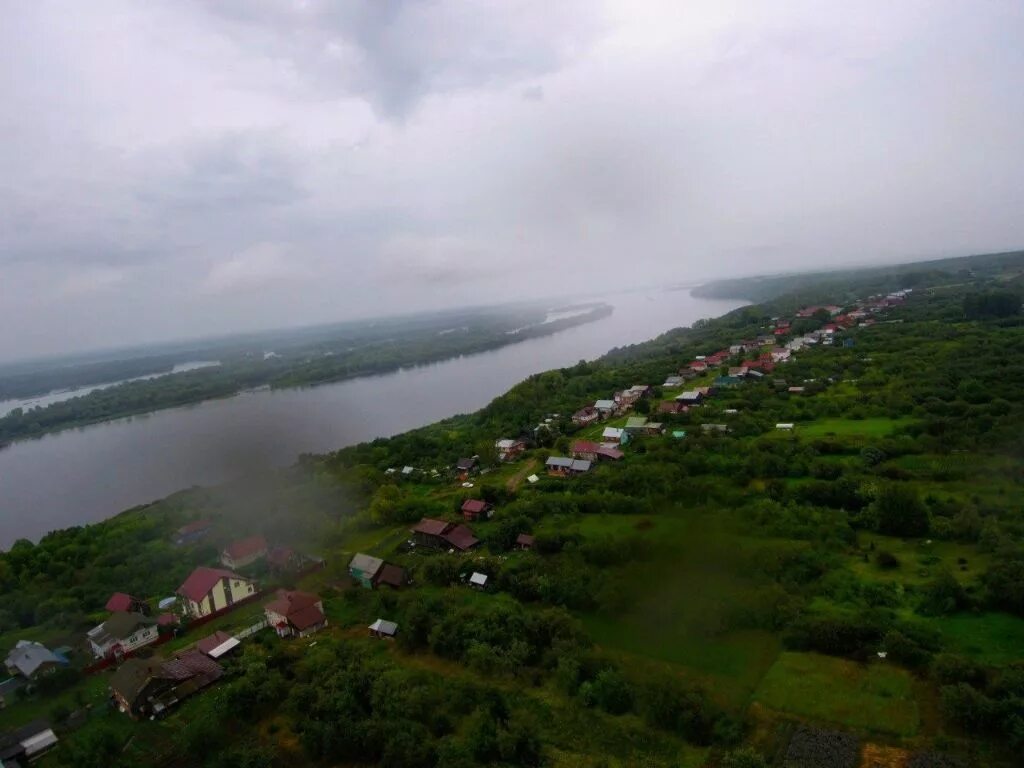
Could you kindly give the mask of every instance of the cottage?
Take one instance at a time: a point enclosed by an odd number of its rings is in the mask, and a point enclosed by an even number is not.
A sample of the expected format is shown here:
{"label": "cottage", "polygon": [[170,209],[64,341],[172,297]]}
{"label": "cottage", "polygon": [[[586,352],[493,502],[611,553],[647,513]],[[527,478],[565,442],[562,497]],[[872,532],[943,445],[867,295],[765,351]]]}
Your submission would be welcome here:
{"label": "cottage", "polygon": [[195,647],[198,651],[214,659],[218,659],[235,649],[241,644],[239,640],[231,635],[223,631],[217,630],[212,634],[197,641]]}
{"label": "cottage", "polygon": [[400,589],[408,584],[408,575],[403,567],[385,562],[383,566],[377,574],[374,580],[374,585],[378,587],[389,587],[395,589]]}
{"label": "cottage", "polygon": [[266,539],[260,534],[230,543],[221,553],[220,560],[225,567],[232,569],[238,569],[246,567],[262,559],[267,555],[268,549]]}
{"label": "cottage", "polygon": [[668,376],[662,386],[665,388],[673,388],[677,387],[682,386],[683,382],[683,377],[678,375],[671,375],[673,376]]}
{"label": "cottage", "polygon": [[138,613],[116,612],[103,623],[86,632],[94,655],[98,658],[117,658],[155,642],[159,638],[158,624],[156,620]]}
{"label": "cottage", "polygon": [[591,466],[591,462],[587,460],[577,459],[573,459],[565,457],[550,457],[546,463],[546,467],[550,475],[563,476],[581,474],[590,470]]}
{"label": "cottage", "polygon": [[515,542],[515,549],[522,551],[528,551],[533,549],[535,542],[535,537],[531,535],[523,533],[519,533]]}
{"label": "cottage", "polygon": [[350,576],[364,587],[369,588],[373,588],[375,579],[384,565],[384,560],[362,553],[357,553],[350,562],[348,570]]}
{"label": "cottage", "polygon": [[606,427],[602,433],[602,441],[607,443],[624,444],[628,442],[628,435],[623,428]]}
{"label": "cottage", "polygon": [[649,422],[644,425],[644,434],[653,436],[661,434],[665,424],[658,422]]}
{"label": "cottage", "polygon": [[495,447],[500,461],[512,461],[519,457],[526,449],[526,444],[523,440],[503,439],[496,440]]}
{"label": "cottage", "polygon": [[697,373],[702,373],[708,370],[708,364],[703,360],[696,360],[691,362],[689,366],[691,370]]}
{"label": "cottage", "polygon": [[476,470],[478,462],[476,457],[462,458],[458,459],[455,466],[456,472],[461,478],[465,478],[472,472]]}
{"label": "cottage", "polygon": [[68,665],[68,659],[62,655],[50,650],[42,644],[34,641],[24,640],[19,640],[5,659],[5,666],[10,675],[16,675],[27,680],[33,680]]}
{"label": "cottage", "polygon": [[224,610],[241,601],[253,596],[257,593],[255,581],[228,570],[206,567],[197,567],[178,589],[177,594],[183,597],[185,611],[194,619]]}
{"label": "cottage", "polygon": [[644,416],[628,417],[624,428],[626,432],[631,435],[635,435],[641,433],[645,430],[647,420]]}
{"label": "cottage", "polygon": [[207,687],[222,676],[223,670],[217,662],[195,650],[182,654],[175,659],[163,660],[157,658],[128,660],[112,676],[110,685],[112,696],[119,709],[134,719],[159,717],[189,696]]}
{"label": "cottage", "polygon": [[593,407],[597,410],[602,418],[606,418],[617,412],[618,407],[615,401],[602,399],[595,402]]}
{"label": "cottage", "polygon": [[691,390],[689,391],[685,391],[676,397],[675,400],[686,406],[690,407],[699,405],[703,402],[704,396],[702,392],[698,390]]}
{"label": "cottage", "polygon": [[20,766],[24,764],[33,762],[41,757],[58,743],[58,738],[47,721],[39,719],[31,722],[23,727],[4,733],[0,738],[0,766]]}
{"label": "cottage", "polygon": [[378,618],[375,622],[368,627],[370,636],[379,639],[392,639],[397,635],[398,629],[398,625],[394,622],[389,621]]}
{"label": "cottage", "polygon": [[275,600],[265,605],[264,611],[269,625],[274,628],[279,637],[305,637],[318,631],[328,624],[323,609],[322,599],[316,594],[300,591],[290,591],[278,589]]}
{"label": "cottage", "polygon": [[176,545],[181,546],[193,543],[205,537],[212,527],[212,523],[208,520],[198,520],[187,524],[178,528],[175,534],[174,541]]}
{"label": "cottage", "polygon": [[110,597],[105,605],[105,609],[109,612],[129,612],[140,613],[144,615],[149,615],[150,611],[150,607],[146,601],[131,596],[125,593],[117,592]]}
{"label": "cottage", "polygon": [[424,518],[411,530],[415,543],[432,548],[447,549],[453,548],[461,551],[465,551],[477,545],[479,541],[468,527],[436,519]]}
{"label": "cottage", "polygon": [[469,579],[470,586],[481,590],[485,589],[488,579],[488,575],[478,572],[473,572]]}
{"label": "cottage", "polygon": [[586,426],[597,421],[602,415],[595,406],[586,406],[575,413],[572,417],[572,422],[578,426]]}
{"label": "cottage", "polygon": [[493,506],[485,501],[476,499],[466,499],[461,506],[461,512],[465,520],[472,522],[477,520],[482,517],[489,519],[493,514]]}
{"label": "cottage", "polygon": [[709,423],[701,425],[702,431],[706,433],[726,433],[731,431],[729,426],[725,424],[714,424]]}
{"label": "cottage", "polygon": [[577,441],[572,444],[570,451],[574,458],[587,460],[592,462],[600,459],[604,459],[616,461],[623,458],[624,454],[618,449],[589,441]]}

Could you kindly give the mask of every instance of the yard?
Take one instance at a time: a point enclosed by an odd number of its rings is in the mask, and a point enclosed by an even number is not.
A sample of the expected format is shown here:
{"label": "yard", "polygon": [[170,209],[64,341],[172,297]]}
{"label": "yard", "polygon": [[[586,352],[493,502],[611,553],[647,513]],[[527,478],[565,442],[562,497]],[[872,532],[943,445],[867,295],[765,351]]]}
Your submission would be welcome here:
{"label": "yard", "polygon": [[920,723],[918,705],[913,694],[913,681],[910,673],[884,662],[873,662],[865,665],[842,659],[811,653],[783,652],[771,667],[754,694],[754,701],[769,709],[800,716],[814,721],[894,736],[909,737],[917,733]]}

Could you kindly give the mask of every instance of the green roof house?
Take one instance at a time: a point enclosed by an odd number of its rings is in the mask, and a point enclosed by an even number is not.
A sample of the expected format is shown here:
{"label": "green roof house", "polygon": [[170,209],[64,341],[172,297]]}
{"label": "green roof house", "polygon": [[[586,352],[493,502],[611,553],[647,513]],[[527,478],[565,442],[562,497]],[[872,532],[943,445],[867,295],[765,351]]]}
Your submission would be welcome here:
{"label": "green roof house", "polygon": [[384,561],[378,558],[362,553],[357,553],[350,562],[349,569],[350,576],[364,587],[373,589],[374,584],[374,579],[384,565]]}

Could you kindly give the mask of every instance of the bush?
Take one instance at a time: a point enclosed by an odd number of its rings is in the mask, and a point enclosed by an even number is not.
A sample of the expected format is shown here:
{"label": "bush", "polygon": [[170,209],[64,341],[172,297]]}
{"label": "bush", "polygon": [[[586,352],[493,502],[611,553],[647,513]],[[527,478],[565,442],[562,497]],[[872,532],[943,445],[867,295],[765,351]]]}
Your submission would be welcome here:
{"label": "bush", "polygon": [[872,512],[876,519],[879,532],[889,535],[905,537],[918,537],[927,534],[929,527],[928,511],[915,489],[907,486],[891,483],[882,486],[872,505]]}
{"label": "bush", "polygon": [[610,668],[606,668],[597,674],[594,680],[583,683],[580,687],[579,694],[585,706],[597,707],[611,714],[624,714],[633,708],[633,692],[629,684],[617,670]]}
{"label": "bush", "polygon": [[899,568],[901,564],[900,560],[896,556],[889,552],[885,551],[879,551],[876,555],[876,564],[881,568],[885,570],[891,570]]}

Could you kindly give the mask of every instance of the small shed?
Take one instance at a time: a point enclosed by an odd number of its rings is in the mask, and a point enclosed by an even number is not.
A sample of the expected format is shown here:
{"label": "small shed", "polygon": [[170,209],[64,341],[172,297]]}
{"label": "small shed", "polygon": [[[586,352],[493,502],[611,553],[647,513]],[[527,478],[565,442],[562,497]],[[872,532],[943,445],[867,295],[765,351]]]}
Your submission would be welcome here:
{"label": "small shed", "polygon": [[515,546],[517,550],[524,551],[532,550],[535,543],[535,537],[529,534],[519,533],[516,539]]}
{"label": "small shed", "polygon": [[397,635],[398,625],[394,622],[385,620],[378,618],[375,622],[368,627],[370,636],[379,639],[392,639]]}
{"label": "small shed", "polygon": [[479,589],[485,589],[488,579],[488,575],[478,572],[473,572],[469,579],[469,584],[473,587]]}
{"label": "small shed", "polygon": [[357,581],[363,586],[367,588],[372,588],[374,584],[374,579],[385,563],[383,560],[363,553],[357,553],[353,558],[349,565],[349,573],[352,578]]}

